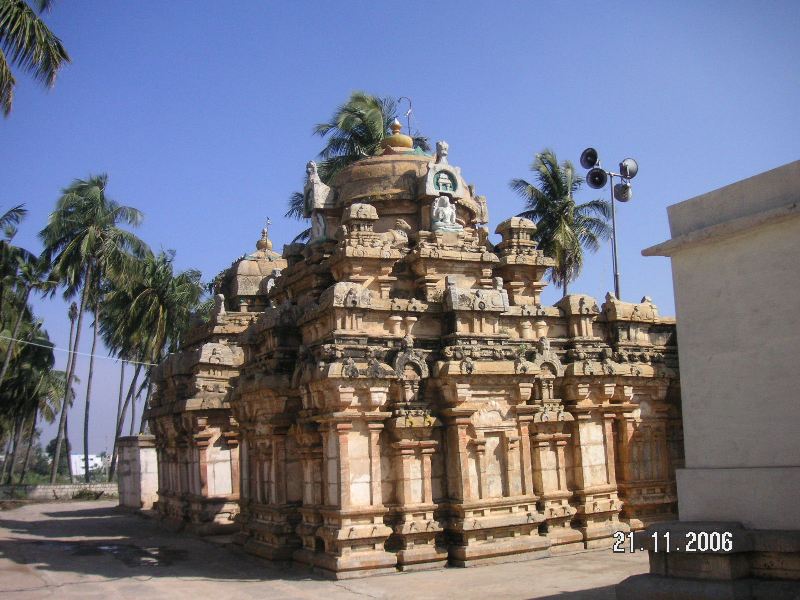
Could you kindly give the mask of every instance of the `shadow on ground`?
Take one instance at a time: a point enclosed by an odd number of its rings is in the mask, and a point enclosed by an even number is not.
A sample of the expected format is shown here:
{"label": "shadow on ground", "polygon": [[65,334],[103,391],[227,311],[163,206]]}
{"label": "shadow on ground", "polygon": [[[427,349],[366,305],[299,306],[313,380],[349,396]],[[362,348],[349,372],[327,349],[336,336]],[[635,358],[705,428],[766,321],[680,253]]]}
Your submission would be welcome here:
{"label": "shadow on ground", "polygon": [[609,585],[595,588],[577,591],[562,592],[554,595],[540,596],[535,596],[535,600],[601,600],[606,599],[613,600],[616,598],[615,585]]}
{"label": "shadow on ground", "polygon": [[251,557],[235,546],[220,546],[186,534],[172,534],[158,527],[157,523],[108,505],[74,510],[49,510],[41,513],[42,518],[31,520],[12,519],[14,512],[0,513],[0,526],[8,532],[0,541],[0,556],[21,565],[27,565],[40,570],[68,572],[112,578],[129,577],[176,577],[244,581],[258,581],[277,578],[289,580],[321,579],[302,567],[271,563]]}
{"label": "shadow on ground", "polygon": [[[107,500],[22,508],[0,512],[0,596],[9,597],[40,598],[56,593],[63,598],[110,597],[194,599],[212,596],[219,598],[322,598],[333,600],[357,598],[408,598],[437,600],[456,596],[465,600],[493,598],[536,598],[550,600],[614,600],[614,583],[646,569],[646,564],[628,557],[626,561],[598,552],[531,561],[460,569],[445,569],[334,582],[315,575],[305,566],[265,561],[249,555],[236,545],[223,545],[186,534],[166,532],[156,521],[120,509]],[[557,591],[583,587],[581,591]]]}

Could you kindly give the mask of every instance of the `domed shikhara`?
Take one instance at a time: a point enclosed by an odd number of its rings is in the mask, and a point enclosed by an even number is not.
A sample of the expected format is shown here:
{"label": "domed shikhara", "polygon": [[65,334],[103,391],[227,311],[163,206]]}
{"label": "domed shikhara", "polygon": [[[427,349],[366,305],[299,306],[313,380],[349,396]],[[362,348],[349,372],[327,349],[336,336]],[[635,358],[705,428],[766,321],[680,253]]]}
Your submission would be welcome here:
{"label": "domed shikhara", "polygon": [[[494,243],[489,237],[487,204],[449,160],[449,145],[440,141],[433,157],[411,148],[396,126],[378,156],[367,157],[347,167],[328,185],[322,182],[313,161],[306,165],[305,212],[312,224],[311,241],[284,247],[285,267],[249,303],[225,302],[226,310],[217,310],[205,334],[192,336],[190,346],[159,372],[155,409],[149,414],[170,470],[182,463],[200,471],[189,482],[218,477],[223,455],[230,457],[236,503],[242,507],[240,539],[247,550],[269,558],[297,560],[339,577],[449,564],[464,566],[483,560],[577,550],[608,544],[608,537],[623,527],[639,528],[675,515],[674,468],[680,464],[680,409],[673,319],[662,318],[649,298],[630,304],[609,296],[603,304],[584,294],[569,295],[552,307],[541,304],[545,271],[555,263],[537,248],[534,222],[516,216],[499,222]],[[183,478],[166,477],[159,510],[184,512],[185,520],[209,519],[209,486],[185,490]],[[231,278],[263,277],[262,266],[278,262],[263,246],[263,256],[233,263]],[[228,411],[228,425],[214,425],[205,407],[212,398]],[[187,509],[178,500],[194,493]],[[238,349],[226,353],[212,344]]]}
{"label": "domed shikhara", "polygon": [[287,265],[287,261],[278,253],[272,250],[273,245],[268,234],[268,228],[266,227],[261,231],[261,236],[256,243],[256,248],[255,252],[243,255],[233,262],[230,267],[219,274],[213,282],[214,293],[222,297],[222,301],[227,310],[243,312],[259,312],[264,310],[268,293],[274,284],[276,279]]}
{"label": "domed shikhara", "polygon": [[[378,213],[378,221],[373,225],[376,232],[385,232],[392,228],[397,218],[403,218],[411,228],[412,235],[418,231],[430,231],[434,228],[433,206],[438,198],[446,198],[454,209],[456,226],[473,228],[489,222],[485,198],[474,195],[473,188],[462,178],[460,169],[448,163],[448,146],[446,142],[438,142],[436,156],[427,155],[418,149],[411,150],[405,147],[386,146],[380,155],[359,160],[338,173],[329,187],[319,179],[314,162],[309,163],[307,182],[305,187],[306,213],[316,225],[312,242],[328,237],[332,237],[342,223],[342,212],[354,203],[365,203],[374,206]],[[397,134],[386,139],[391,141]]]}

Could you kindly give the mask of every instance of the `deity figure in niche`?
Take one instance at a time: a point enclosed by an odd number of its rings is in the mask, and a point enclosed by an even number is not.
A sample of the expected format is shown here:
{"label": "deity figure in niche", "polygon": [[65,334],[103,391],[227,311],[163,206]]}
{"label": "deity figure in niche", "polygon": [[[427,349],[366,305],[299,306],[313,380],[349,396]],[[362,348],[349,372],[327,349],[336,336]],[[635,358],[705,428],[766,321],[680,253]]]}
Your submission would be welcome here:
{"label": "deity figure in niche", "polygon": [[433,230],[448,230],[455,231],[463,229],[456,222],[456,209],[447,196],[439,196],[432,205],[431,217]]}
{"label": "deity figure in niche", "polygon": [[415,367],[409,364],[404,367],[403,382],[403,400],[407,405],[417,401],[420,384],[420,375]]}

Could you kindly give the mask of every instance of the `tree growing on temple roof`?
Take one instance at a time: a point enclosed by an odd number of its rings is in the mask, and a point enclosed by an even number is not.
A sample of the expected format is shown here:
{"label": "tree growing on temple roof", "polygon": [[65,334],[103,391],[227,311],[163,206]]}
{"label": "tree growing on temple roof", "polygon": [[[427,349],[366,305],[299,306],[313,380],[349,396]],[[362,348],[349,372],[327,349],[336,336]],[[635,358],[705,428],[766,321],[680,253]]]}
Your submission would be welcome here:
{"label": "tree growing on temple roof", "polygon": [[[347,166],[363,158],[375,155],[387,134],[390,125],[398,116],[398,102],[393,98],[376,96],[360,91],[354,91],[348,100],[336,110],[329,121],[315,126],[314,133],[326,139],[326,145],[320,152],[319,174],[323,182],[329,183],[337,173]],[[427,138],[416,132],[408,132],[412,137],[414,146],[426,151],[430,149]]]}
{"label": "tree growing on temple roof", "polygon": [[533,220],[537,226],[535,237],[542,252],[556,260],[556,265],[550,269],[549,277],[554,284],[561,286],[564,296],[568,294],[568,284],[577,278],[583,266],[584,248],[594,252],[598,250],[601,241],[609,239],[611,231],[608,224],[611,208],[609,201],[597,199],[581,204],[575,202],[574,195],[584,183],[584,178],[577,173],[569,160],[559,163],[553,150],[546,149],[536,154],[530,170],[535,174],[535,184],[523,179],[513,179],[510,183],[510,188],[525,200],[526,210],[517,215]]}
{"label": "tree growing on temple roof", "polygon": [[[318,166],[320,178],[324,183],[329,184],[338,172],[353,163],[363,158],[375,155],[386,135],[390,125],[398,116],[398,101],[389,97],[376,96],[360,91],[354,91],[346,102],[338,107],[328,122],[317,124],[314,128],[314,133],[326,139],[326,144],[318,155],[321,160]],[[289,207],[284,216],[298,219],[303,218],[303,193],[294,191],[289,199]],[[418,132],[408,132],[412,137],[414,145],[424,151],[430,150],[429,139]],[[311,233],[309,229],[301,232],[294,241],[306,241]]]}

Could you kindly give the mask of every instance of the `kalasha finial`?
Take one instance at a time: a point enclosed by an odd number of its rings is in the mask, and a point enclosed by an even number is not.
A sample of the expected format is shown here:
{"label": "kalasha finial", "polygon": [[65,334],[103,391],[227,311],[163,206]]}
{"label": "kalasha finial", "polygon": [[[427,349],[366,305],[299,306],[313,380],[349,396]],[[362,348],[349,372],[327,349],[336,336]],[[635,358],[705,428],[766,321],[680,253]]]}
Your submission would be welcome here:
{"label": "kalasha finial", "polygon": [[411,137],[401,133],[402,125],[396,117],[390,125],[391,135],[387,136],[381,143],[382,149],[395,148],[413,148],[413,141]]}
{"label": "kalasha finial", "polygon": [[269,237],[269,227],[271,224],[271,219],[268,217],[266,221],[265,226],[262,230],[261,237],[258,242],[256,246],[258,250],[272,250],[272,243]]}

